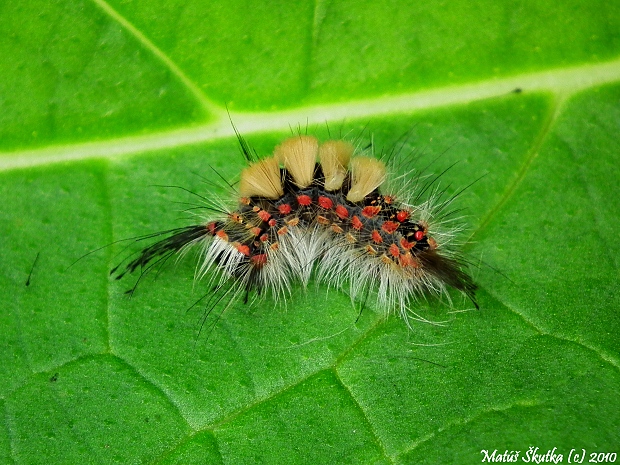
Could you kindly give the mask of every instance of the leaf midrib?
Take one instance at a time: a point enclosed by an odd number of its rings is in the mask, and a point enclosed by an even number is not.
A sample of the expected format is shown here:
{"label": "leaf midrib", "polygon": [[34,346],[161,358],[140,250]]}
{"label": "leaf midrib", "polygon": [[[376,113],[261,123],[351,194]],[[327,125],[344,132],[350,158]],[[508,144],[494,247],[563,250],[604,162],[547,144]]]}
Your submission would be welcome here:
{"label": "leaf midrib", "polygon": [[[342,103],[307,106],[284,111],[247,113],[230,111],[230,117],[239,132],[245,135],[280,130],[298,125],[301,120],[311,125],[323,125],[327,123],[428,110],[453,105],[462,105],[486,99],[507,96],[516,89],[529,93],[548,93],[564,101],[573,95],[586,89],[614,82],[620,81],[620,59],[602,63],[528,73],[500,79],[489,79],[484,81],[455,86],[451,86],[392,96],[386,96]],[[0,153],[0,171],[64,162],[98,158],[111,158],[207,142],[234,136],[234,130],[225,109],[217,106],[214,119],[207,124],[186,126],[144,135],[115,138],[102,141],[63,145],[54,145],[37,149],[20,150]]]}

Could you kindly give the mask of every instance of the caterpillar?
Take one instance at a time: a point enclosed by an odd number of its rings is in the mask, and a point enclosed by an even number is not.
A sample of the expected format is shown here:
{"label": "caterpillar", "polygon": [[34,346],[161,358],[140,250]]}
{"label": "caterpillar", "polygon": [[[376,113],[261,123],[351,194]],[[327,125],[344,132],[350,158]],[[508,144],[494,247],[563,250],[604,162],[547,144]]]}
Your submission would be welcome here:
{"label": "caterpillar", "polygon": [[211,206],[212,216],[206,215],[199,223],[163,232],[163,238],[145,248],[134,258],[123,261],[110,272],[118,280],[140,268],[140,279],[157,264],[164,263],[172,256],[197,248],[200,254],[195,277],[207,279],[212,308],[224,299],[230,303],[241,296],[246,304],[251,296],[271,295],[275,300],[286,299],[295,285],[307,286],[311,278],[346,291],[353,301],[374,296],[378,308],[387,314],[396,312],[410,325],[416,302],[428,294],[449,298],[448,289],[453,288],[461,292],[478,308],[475,293],[477,287],[465,269],[466,261],[456,252],[453,242],[458,228],[448,227],[449,207],[455,197],[442,200],[444,192],[437,187],[436,178],[429,181],[420,174],[397,189],[390,187],[388,165],[382,160],[344,140],[330,140],[320,143],[316,137],[301,134],[290,137],[277,146],[270,157],[259,159],[237,132],[242,152],[248,162],[235,188],[237,198],[232,206]]}

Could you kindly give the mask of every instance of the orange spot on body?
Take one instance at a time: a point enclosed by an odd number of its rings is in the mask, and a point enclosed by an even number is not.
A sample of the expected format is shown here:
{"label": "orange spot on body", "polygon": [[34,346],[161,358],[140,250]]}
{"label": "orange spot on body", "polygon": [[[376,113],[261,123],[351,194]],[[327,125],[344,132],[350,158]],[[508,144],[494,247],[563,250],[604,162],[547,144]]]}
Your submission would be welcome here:
{"label": "orange spot on body", "polygon": [[367,206],[362,209],[362,215],[367,218],[372,218],[379,214],[380,210],[381,212],[381,207],[379,206]]}
{"label": "orange spot on body", "polygon": [[327,197],[321,196],[319,196],[318,201],[318,205],[323,208],[326,209],[330,209],[333,207],[333,203],[331,199]]}
{"label": "orange spot on body", "polygon": [[400,251],[398,247],[395,243],[392,243],[389,248],[389,251],[392,256],[396,258],[400,256]]}
{"label": "orange spot on body", "polygon": [[264,210],[260,210],[257,214],[257,215],[262,221],[267,222],[271,218],[271,214],[268,212]]}
{"label": "orange spot on body", "polygon": [[334,224],[331,227],[332,231],[338,234],[339,234],[343,233],[343,229],[339,226]]}
{"label": "orange spot on body", "polygon": [[321,215],[317,215],[317,223],[321,224],[322,225],[328,225],[331,223],[327,217]]}
{"label": "orange spot on body", "polygon": [[343,220],[349,217],[349,212],[346,207],[342,206],[343,205],[338,205],[335,210],[336,213],[339,218]]}
{"label": "orange spot on body", "polygon": [[229,216],[232,221],[240,224],[244,222],[243,221],[242,217],[239,213],[235,212],[231,213],[230,212]]}
{"label": "orange spot on body", "polygon": [[219,230],[216,232],[216,236],[223,240],[228,242],[229,239],[227,233],[223,230]]}
{"label": "orange spot on body", "polygon": [[249,205],[250,203],[250,199],[246,197],[242,197],[241,199],[240,197],[240,203],[244,205]]}
{"label": "orange spot on body", "polygon": [[394,197],[390,196],[384,196],[384,199],[383,199],[386,204],[392,204],[394,200]]}
{"label": "orange spot on body", "polygon": [[300,195],[298,196],[297,197],[297,202],[302,206],[308,206],[312,204],[312,200],[310,196],[306,195]]}
{"label": "orange spot on body", "polygon": [[349,243],[353,243],[357,242],[357,240],[351,233],[347,233],[345,236],[345,238]]}
{"label": "orange spot on body", "polygon": [[278,209],[281,215],[287,215],[290,213],[292,209],[290,205],[288,204],[283,204],[279,206],[278,205]]}
{"label": "orange spot on body", "polygon": [[293,227],[298,225],[299,221],[300,221],[298,217],[294,217],[286,221],[287,225]]}
{"label": "orange spot on body", "polygon": [[246,256],[249,256],[250,254],[250,248],[246,245],[238,243],[236,243],[235,246],[238,251],[242,254]]}
{"label": "orange spot on body", "polygon": [[400,243],[400,244],[403,249],[407,251],[414,247],[416,244],[416,242],[410,242],[405,239],[406,238],[401,238]]}
{"label": "orange spot on body", "polygon": [[410,214],[410,213],[404,210],[400,210],[396,215],[396,219],[400,222],[403,222],[407,220],[409,218]]}
{"label": "orange spot on body", "polygon": [[377,250],[373,247],[371,245],[367,245],[365,248],[366,252],[370,254],[371,255],[375,255],[377,254]]}
{"label": "orange spot on body", "polygon": [[382,224],[381,229],[387,233],[390,234],[394,233],[399,226],[400,224],[396,222],[391,221],[387,221]]}
{"label": "orange spot on body", "polygon": [[256,267],[260,268],[266,264],[267,262],[267,254],[256,254],[258,255],[253,255],[250,259],[251,264]]}
{"label": "orange spot on body", "polygon": [[420,264],[418,260],[412,256],[411,252],[407,252],[407,253],[400,255],[399,259],[400,263],[401,266],[405,267],[409,266],[415,268],[420,268]]}
{"label": "orange spot on body", "polygon": [[216,226],[216,224],[215,222],[211,222],[206,225],[206,227],[207,229],[212,236],[216,234],[215,230]]}
{"label": "orange spot on body", "polygon": [[280,228],[277,232],[278,235],[284,235],[288,233],[288,229],[285,225],[284,227]]}
{"label": "orange spot on body", "polygon": [[252,227],[250,230],[253,235],[255,236],[259,236],[261,233],[261,228],[256,227]]}
{"label": "orange spot on body", "polygon": [[261,235],[259,239],[261,242],[265,242],[268,241],[269,237],[268,234],[265,234]]}

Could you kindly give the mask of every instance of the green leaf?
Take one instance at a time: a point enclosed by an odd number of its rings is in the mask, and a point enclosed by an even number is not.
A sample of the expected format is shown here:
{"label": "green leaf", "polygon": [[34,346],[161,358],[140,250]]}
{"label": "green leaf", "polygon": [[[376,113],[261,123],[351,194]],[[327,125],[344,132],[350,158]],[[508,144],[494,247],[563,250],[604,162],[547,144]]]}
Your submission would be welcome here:
{"label": "green leaf", "polygon": [[[44,2],[32,1],[0,4],[0,175],[0,289],[5,296],[0,322],[0,463],[480,463],[487,453],[554,449],[567,460],[570,450],[620,453],[619,201],[620,53],[620,6],[615,2],[387,2],[182,2],[144,1]],[[183,190],[229,199],[218,175],[233,181],[244,165],[226,112],[259,154],[266,155],[293,127],[324,137],[346,135],[389,149],[408,135],[400,152],[403,161],[438,174],[454,164],[440,180],[453,193],[477,180],[458,200],[469,227],[465,252],[474,265],[480,311],[455,293],[453,307],[430,299],[414,310],[426,319],[448,322],[441,326],[414,321],[412,331],[396,316],[385,318],[369,303],[361,312],[342,291],[311,285],[307,292],[296,287],[285,304],[268,299],[249,305],[218,306],[203,324],[206,286],[193,280],[196,258],[190,255],[143,280],[131,300],[124,293],[137,279],[110,280],[109,269],[143,244],[120,240],[188,224],[182,203],[200,204],[201,199]]]}

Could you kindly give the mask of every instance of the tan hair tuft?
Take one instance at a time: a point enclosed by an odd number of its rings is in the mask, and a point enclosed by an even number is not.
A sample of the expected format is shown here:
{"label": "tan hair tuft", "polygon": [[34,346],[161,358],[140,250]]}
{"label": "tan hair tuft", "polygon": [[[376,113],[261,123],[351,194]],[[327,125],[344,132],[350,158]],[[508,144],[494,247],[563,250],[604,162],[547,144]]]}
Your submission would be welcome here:
{"label": "tan hair tuft", "polygon": [[262,197],[272,199],[278,199],[284,194],[281,180],[279,164],[274,157],[264,159],[252,164],[242,171],[239,186],[239,192],[242,197]]}
{"label": "tan hair tuft", "polygon": [[348,142],[340,140],[332,140],[324,143],[319,147],[319,158],[325,179],[324,186],[327,191],[333,191],[341,188],[347,173],[347,167],[355,148]]}
{"label": "tan hair tuft", "polygon": [[376,189],[385,181],[386,173],[386,168],[383,162],[375,158],[363,157],[356,157],[351,160],[351,187],[347,195],[347,200],[354,202],[359,202]]}
{"label": "tan hair tuft", "polygon": [[300,188],[306,188],[313,182],[314,172],[318,150],[318,142],[315,137],[303,135],[298,135],[285,140],[274,149],[274,156],[286,169],[291,174],[296,185]]}

